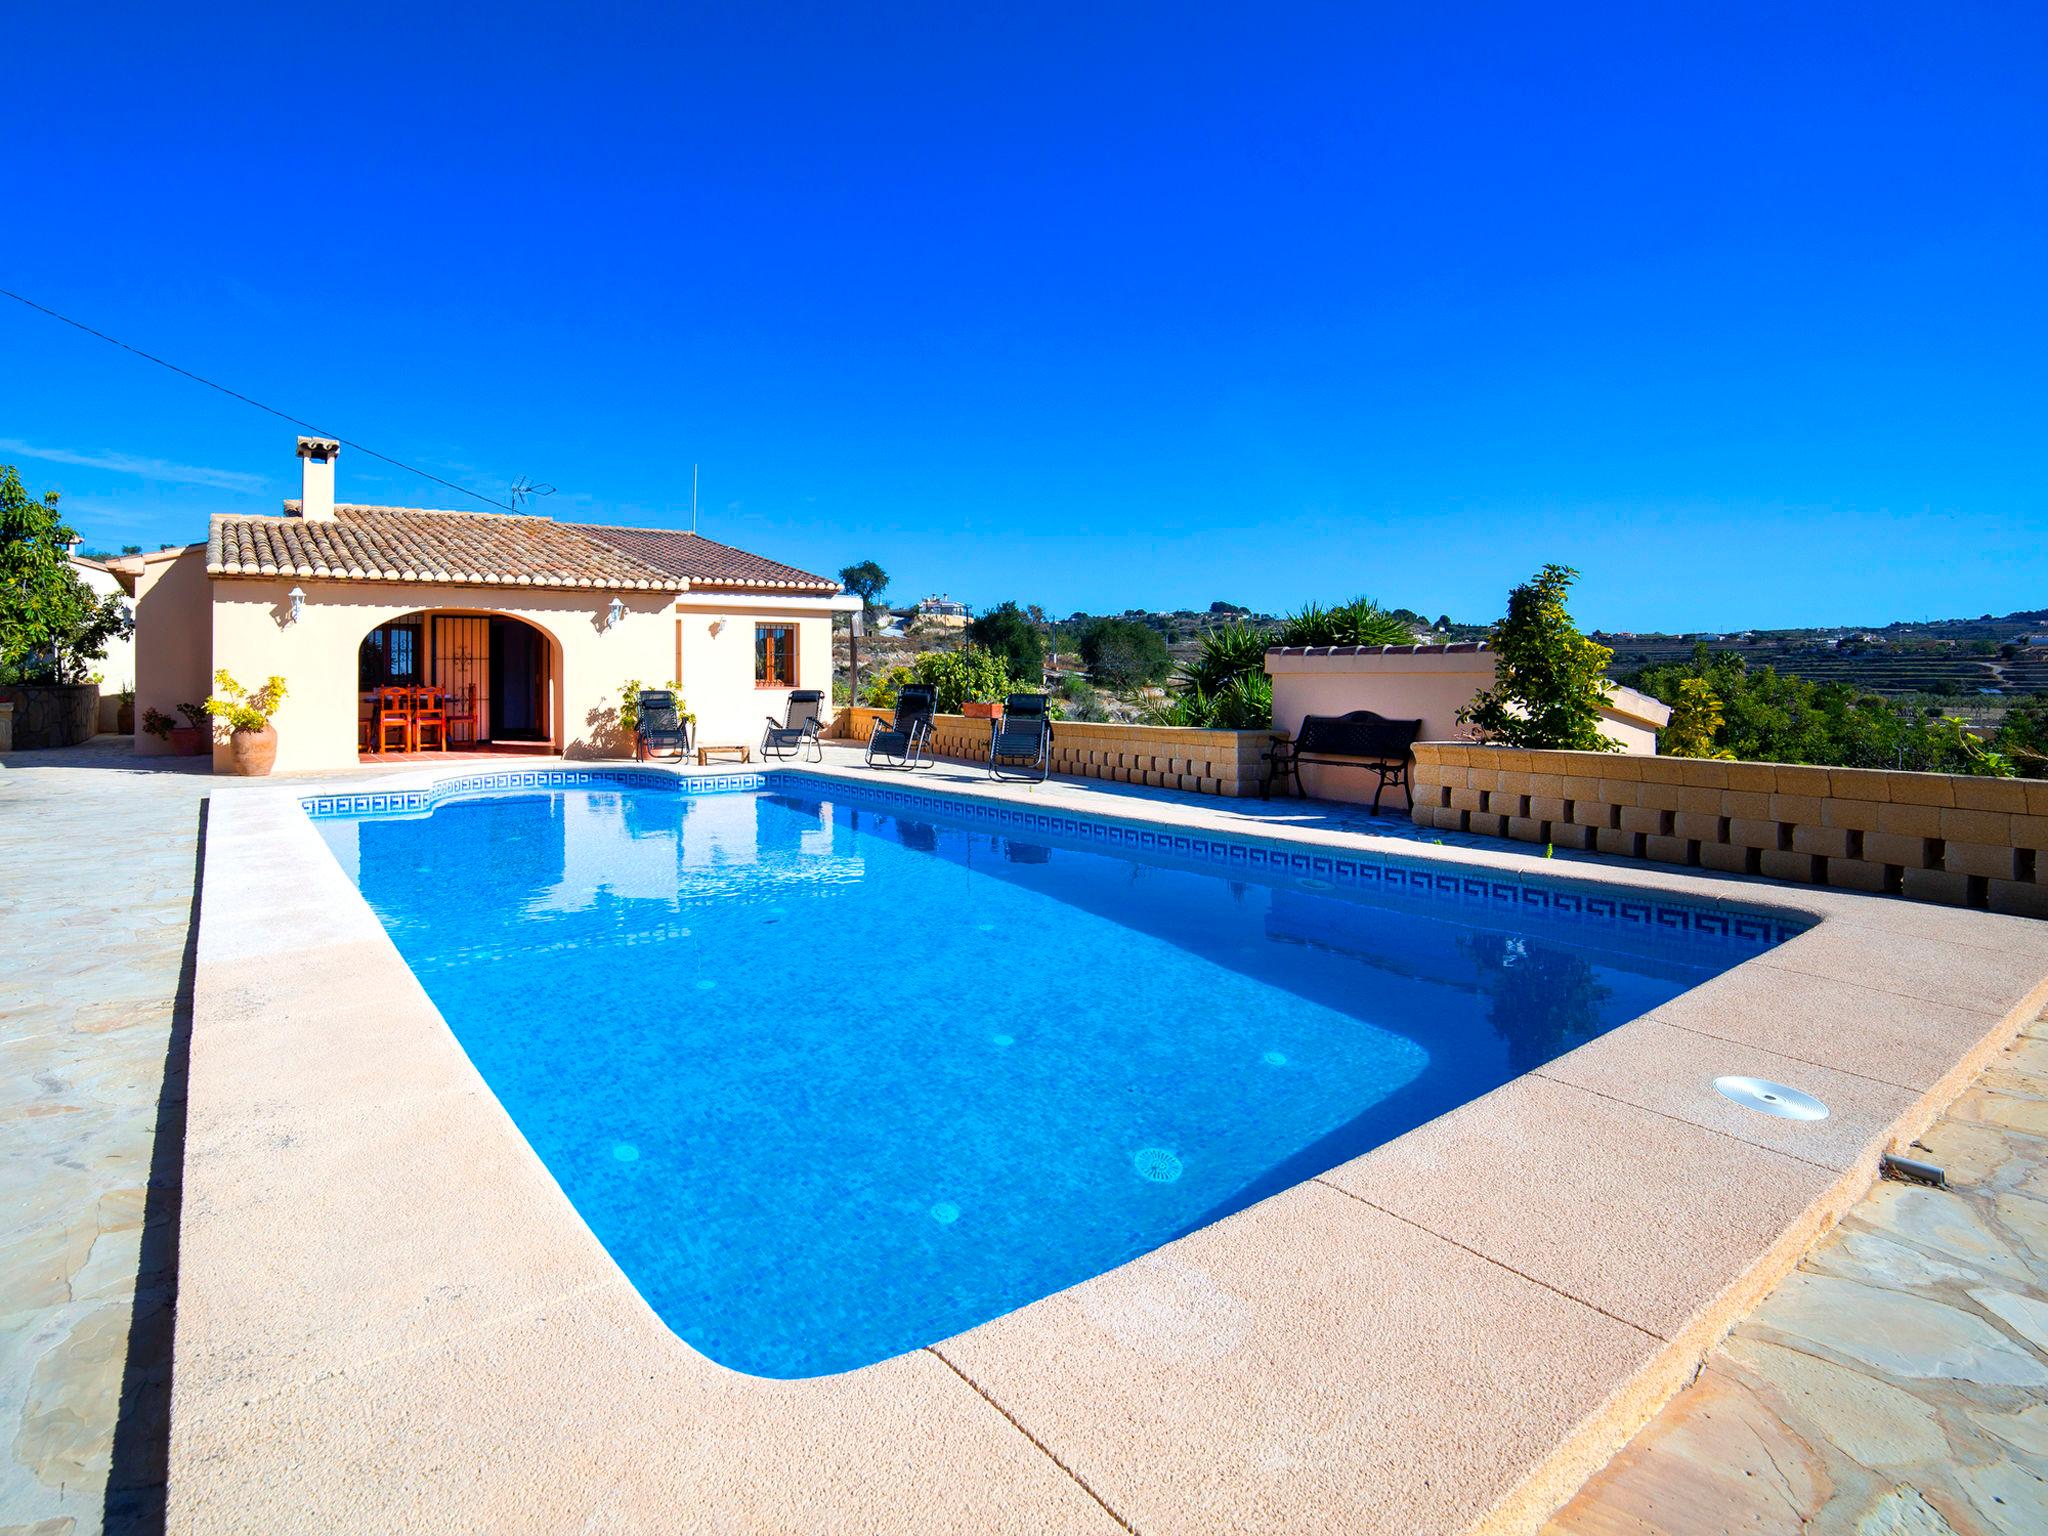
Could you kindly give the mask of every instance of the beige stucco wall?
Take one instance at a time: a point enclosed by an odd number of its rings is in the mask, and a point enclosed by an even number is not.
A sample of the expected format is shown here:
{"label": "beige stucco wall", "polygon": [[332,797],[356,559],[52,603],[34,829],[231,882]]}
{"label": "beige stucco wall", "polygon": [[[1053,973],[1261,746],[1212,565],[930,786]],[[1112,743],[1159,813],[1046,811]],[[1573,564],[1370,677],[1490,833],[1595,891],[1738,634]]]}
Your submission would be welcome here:
{"label": "beige stucco wall", "polygon": [[183,724],[177,705],[202,702],[211,692],[212,655],[211,584],[205,570],[205,548],[201,545],[142,557],[134,588],[135,638],[135,749],[138,755],[168,754],[172,747],[142,730],[146,711],[153,708]]}
{"label": "beige stucco wall", "polygon": [[[1306,715],[1337,715],[1364,708],[1393,719],[1421,719],[1423,741],[1450,741],[1468,738],[1471,732],[1457,721],[1457,711],[1495,681],[1495,659],[1491,651],[1333,653],[1302,655],[1267,654],[1266,669],[1273,681],[1275,727],[1297,733]],[[1603,733],[1629,755],[1655,754],[1657,729],[1669,715],[1662,705],[1630,689],[1617,688],[1610,694],[1614,707],[1603,712]],[[1377,777],[1359,770],[1308,764],[1301,769],[1305,786],[1312,797],[1369,803]]]}
{"label": "beige stucco wall", "polygon": [[[689,592],[675,602],[676,633],[681,646],[681,685],[689,709],[697,716],[696,739],[700,744],[758,745],[768,717],[784,718],[790,689],[759,689],[755,682],[755,624],[786,623],[798,626],[797,687],[822,693],[821,720],[828,725],[832,718],[831,612],[827,600]],[[658,673],[646,674],[655,683],[677,677],[673,653]]]}
{"label": "beige stucco wall", "polygon": [[[327,582],[303,578],[267,580],[220,579],[212,583],[212,661],[251,688],[273,673],[286,678],[288,697],[274,720],[279,737],[275,772],[333,769],[357,763],[358,651],[367,631],[391,619],[419,611],[505,615],[531,624],[552,642],[550,718],[564,752],[572,757],[623,753],[615,728],[620,685],[627,679],[666,681],[674,662],[673,594],[411,583]],[[289,592],[296,583],[307,594],[303,617],[288,623]],[[616,626],[609,625],[606,611],[615,595],[626,604],[627,616]],[[228,747],[215,745],[216,771],[232,767]]]}

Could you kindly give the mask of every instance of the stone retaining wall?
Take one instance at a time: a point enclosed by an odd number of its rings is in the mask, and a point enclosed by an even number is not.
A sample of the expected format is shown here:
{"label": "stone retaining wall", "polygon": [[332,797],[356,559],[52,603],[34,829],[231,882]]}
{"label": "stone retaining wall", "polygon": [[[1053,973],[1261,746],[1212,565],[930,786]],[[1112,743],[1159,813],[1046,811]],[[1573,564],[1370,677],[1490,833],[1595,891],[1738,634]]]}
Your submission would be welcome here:
{"label": "stone retaining wall", "polygon": [[[1056,721],[1053,729],[1052,766],[1054,773],[1233,797],[1257,795],[1262,773],[1261,756],[1274,740],[1272,731],[1231,731],[1085,722]],[[937,756],[968,761],[988,761],[989,721],[942,714],[935,717],[932,747]],[[831,734],[864,743],[879,722],[891,719],[892,711],[858,706],[841,710]]]}
{"label": "stone retaining wall", "polygon": [[0,687],[0,700],[13,704],[10,751],[72,746],[91,739],[98,729],[99,691],[95,684],[53,685],[11,685]]}
{"label": "stone retaining wall", "polygon": [[1420,743],[1415,750],[1413,819],[1420,825],[1669,863],[2048,918],[2048,782],[1827,767],[1493,748],[1456,743]]}

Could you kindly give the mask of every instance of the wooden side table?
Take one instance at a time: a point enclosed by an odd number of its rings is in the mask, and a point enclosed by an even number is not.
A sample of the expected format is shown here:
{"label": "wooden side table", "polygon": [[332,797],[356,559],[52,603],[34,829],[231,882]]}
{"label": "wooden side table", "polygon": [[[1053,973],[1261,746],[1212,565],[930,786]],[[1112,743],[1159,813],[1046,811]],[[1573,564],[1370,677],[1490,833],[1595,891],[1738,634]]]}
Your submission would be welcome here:
{"label": "wooden side table", "polygon": [[751,762],[750,749],[747,745],[701,745],[697,750],[698,767],[707,766],[714,760],[734,761],[744,764]]}

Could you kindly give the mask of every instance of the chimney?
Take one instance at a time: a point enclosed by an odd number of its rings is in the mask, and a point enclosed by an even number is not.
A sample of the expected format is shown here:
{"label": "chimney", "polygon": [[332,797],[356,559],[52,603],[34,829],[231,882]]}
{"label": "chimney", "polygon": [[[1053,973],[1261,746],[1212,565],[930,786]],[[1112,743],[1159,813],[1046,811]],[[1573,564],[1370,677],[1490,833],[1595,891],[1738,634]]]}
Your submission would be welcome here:
{"label": "chimney", "polygon": [[334,463],[341,444],[332,439],[299,437],[296,449],[302,464],[302,493],[300,503],[300,514],[306,521],[332,521],[335,515],[334,488]]}

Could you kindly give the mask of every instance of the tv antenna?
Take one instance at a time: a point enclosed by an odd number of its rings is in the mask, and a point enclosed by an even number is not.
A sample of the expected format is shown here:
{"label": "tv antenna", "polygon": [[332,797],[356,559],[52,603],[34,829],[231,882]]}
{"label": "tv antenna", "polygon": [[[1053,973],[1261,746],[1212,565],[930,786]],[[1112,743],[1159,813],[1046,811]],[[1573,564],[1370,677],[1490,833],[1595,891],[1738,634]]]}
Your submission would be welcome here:
{"label": "tv antenna", "polygon": [[551,484],[534,482],[530,477],[521,476],[510,485],[510,500],[514,511],[522,511],[532,499],[553,495],[557,488]]}

